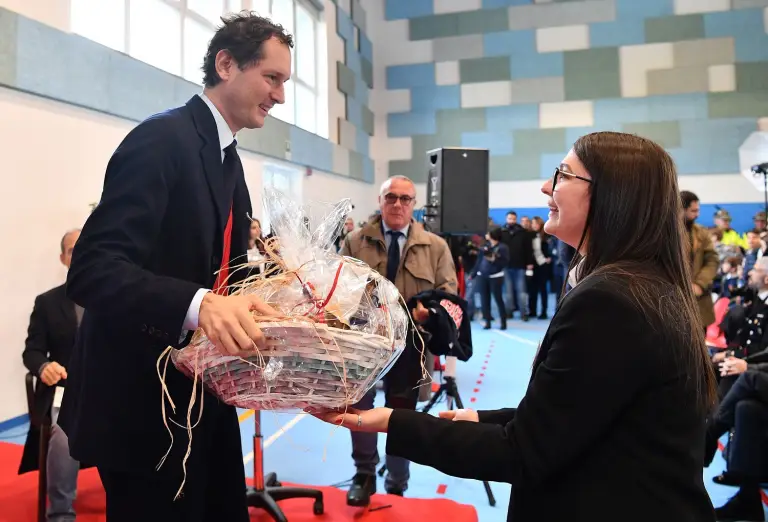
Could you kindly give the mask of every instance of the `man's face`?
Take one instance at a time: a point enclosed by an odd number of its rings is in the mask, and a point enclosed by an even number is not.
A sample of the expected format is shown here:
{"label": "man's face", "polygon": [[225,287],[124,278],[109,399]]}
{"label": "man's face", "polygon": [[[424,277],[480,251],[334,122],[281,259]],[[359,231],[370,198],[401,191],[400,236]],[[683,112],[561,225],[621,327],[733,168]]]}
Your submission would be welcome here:
{"label": "man's face", "polygon": [[224,105],[225,118],[236,128],[231,129],[235,133],[243,128],[251,129],[263,127],[268,111],[277,103],[282,105],[285,101],[284,83],[291,77],[291,49],[276,38],[272,38],[263,44],[263,57],[260,62],[241,70],[230,56],[224,51],[219,51],[227,57],[216,68],[222,80],[215,88],[221,90],[221,98]]}
{"label": "man's face", "polygon": [[[379,203],[383,222],[390,228],[397,230],[404,228],[411,220],[415,204],[415,188],[412,183],[402,179],[393,179],[384,189],[379,197]],[[402,200],[410,198],[405,204]]]}
{"label": "man's face", "polygon": [[525,216],[521,218],[521,223],[522,227],[528,230],[530,230],[531,226],[531,222],[529,217]]}
{"label": "man's face", "polygon": [[700,203],[697,201],[695,201],[690,204],[688,208],[684,210],[684,218],[686,223],[694,223],[699,216],[700,212]]}
{"label": "man's face", "polygon": [[506,224],[512,226],[510,225],[515,225],[517,222],[517,216],[514,214],[507,214],[506,219]]}
{"label": "man's face", "polygon": [[761,246],[760,236],[759,235],[752,232],[747,233],[747,237],[750,249],[759,249]]}
{"label": "man's face", "polygon": [[354,229],[355,224],[352,218],[347,218],[345,222],[345,226],[347,231],[351,233]]}
{"label": "man's face", "polygon": [[761,265],[756,265],[749,273],[749,286],[755,289],[760,290],[767,287],[766,278],[767,275],[764,269],[759,266]]}
{"label": "man's face", "polygon": [[60,260],[65,267],[69,270],[71,263],[73,250],[76,243],[80,235],[80,231],[75,231],[66,235],[66,236],[63,240],[63,246],[62,251],[60,255]]}

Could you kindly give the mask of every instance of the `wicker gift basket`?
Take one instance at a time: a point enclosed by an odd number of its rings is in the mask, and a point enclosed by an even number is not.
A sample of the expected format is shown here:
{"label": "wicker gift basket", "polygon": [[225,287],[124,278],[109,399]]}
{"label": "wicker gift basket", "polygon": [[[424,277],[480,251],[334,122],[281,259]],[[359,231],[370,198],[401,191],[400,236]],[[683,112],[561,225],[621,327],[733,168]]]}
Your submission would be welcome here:
{"label": "wicker gift basket", "polygon": [[[277,268],[276,273],[261,273],[230,287],[232,293],[255,294],[279,312],[281,317],[253,316],[267,340],[266,348],[241,357],[224,355],[198,330],[187,347],[170,352],[173,364],[189,377],[200,381],[207,390],[225,403],[246,409],[279,410],[313,407],[339,408],[356,403],[391,367],[404,349],[409,319],[399,292],[393,284],[361,261],[336,254],[334,244],[352,204],[348,199],[334,205],[315,204],[303,207],[275,189],[264,193],[264,211],[279,244],[271,243],[267,249],[268,264]],[[230,271],[248,269],[244,266],[234,266]]]}

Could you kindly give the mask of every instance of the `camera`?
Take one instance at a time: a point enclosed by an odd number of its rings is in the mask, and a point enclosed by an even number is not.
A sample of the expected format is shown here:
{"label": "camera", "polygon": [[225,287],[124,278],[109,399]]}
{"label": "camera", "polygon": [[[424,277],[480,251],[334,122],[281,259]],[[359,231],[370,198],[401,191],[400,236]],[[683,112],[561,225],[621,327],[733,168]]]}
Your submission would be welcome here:
{"label": "camera", "polygon": [[760,174],[764,175],[768,174],[768,162],[763,162],[765,163],[755,165],[751,167],[751,171],[756,175]]}

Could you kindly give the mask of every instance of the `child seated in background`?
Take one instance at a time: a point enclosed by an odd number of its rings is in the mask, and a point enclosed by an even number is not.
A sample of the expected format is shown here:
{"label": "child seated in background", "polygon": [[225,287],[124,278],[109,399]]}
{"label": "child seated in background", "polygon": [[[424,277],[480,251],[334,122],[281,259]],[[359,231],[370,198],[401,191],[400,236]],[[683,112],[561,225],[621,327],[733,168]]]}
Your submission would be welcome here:
{"label": "child seated in background", "polygon": [[720,273],[720,297],[731,298],[733,290],[744,285],[745,283],[743,268],[743,259],[739,256],[730,256],[721,264]]}

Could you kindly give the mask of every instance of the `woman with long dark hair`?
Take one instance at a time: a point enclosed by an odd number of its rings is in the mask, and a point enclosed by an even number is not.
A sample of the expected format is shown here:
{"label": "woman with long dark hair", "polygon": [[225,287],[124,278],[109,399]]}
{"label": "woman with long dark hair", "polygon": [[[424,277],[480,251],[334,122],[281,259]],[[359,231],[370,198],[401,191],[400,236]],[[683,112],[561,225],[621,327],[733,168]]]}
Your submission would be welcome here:
{"label": "woman with long dark hair", "polygon": [[672,159],[660,146],[642,137],[605,131],[581,137],[542,188],[551,209],[544,230],[576,248],[570,276],[572,288],[560,303],[534,360],[530,385],[517,408],[476,412],[469,410],[442,412],[439,418],[421,412],[381,408],[365,411],[313,411],[320,419],[355,430],[387,432],[387,452],[432,467],[454,476],[512,483],[508,519],[516,522],[582,520],[714,522],[714,510],[705,489],[702,474],[706,418],[716,398],[715,379],[703,337],[690,277],[687,245],[675,168]]}

